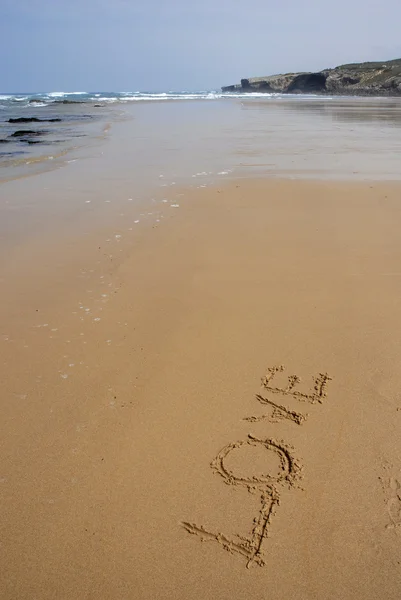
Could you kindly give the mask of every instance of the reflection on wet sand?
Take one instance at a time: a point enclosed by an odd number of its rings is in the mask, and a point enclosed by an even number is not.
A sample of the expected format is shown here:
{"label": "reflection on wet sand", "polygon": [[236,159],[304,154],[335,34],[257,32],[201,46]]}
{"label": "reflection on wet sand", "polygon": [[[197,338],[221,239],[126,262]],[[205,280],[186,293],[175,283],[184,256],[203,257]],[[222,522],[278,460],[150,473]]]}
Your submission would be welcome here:
{"label": "reflection on wet sand", "polygon": [[285,99],[273,100],[269,99],[269,103],[264,99],[251,102],[242,102],[242,108],[252,110],[259,109],[265,111],[266,108],[294,113],[299,112],[307,112],[317,116],[327,116],[333,119],[334,121],[345,122],[349,120],[357,122],[372,122],[372,123],[385,121],[395,125],[401,125],[401,99],[371,98],[335,98],[331,99],[323,98],[316,98],[312,100],[306,98],[299,97],[292,99]]}

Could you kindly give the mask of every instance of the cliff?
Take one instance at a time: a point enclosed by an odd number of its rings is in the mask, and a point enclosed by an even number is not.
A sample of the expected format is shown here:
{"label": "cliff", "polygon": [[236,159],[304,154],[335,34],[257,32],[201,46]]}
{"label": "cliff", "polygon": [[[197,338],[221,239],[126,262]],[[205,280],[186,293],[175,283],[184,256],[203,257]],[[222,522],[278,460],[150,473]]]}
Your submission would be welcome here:
{"label": "cliff", "polygon": [[222,87],[222,92],[254,92],[277,93],[310,93],[314,94],[388,96],[401,95],[401,58],[392,61],[382,62],[370,62],[342,65],[332,69],[326,69],[319,72],[312,72],[292,73],[262,77],[242,79],[240,84]]}

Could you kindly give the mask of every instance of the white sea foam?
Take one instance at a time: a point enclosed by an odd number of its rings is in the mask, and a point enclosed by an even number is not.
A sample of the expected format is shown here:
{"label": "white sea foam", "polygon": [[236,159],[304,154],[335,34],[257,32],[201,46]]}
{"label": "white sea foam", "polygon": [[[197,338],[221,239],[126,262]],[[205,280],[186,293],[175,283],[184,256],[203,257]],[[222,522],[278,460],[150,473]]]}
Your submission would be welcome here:
{"label": "white sea foam", "polygon": [[54,98],[58,98],[71,95],[85,95],[88,93],[86,92],[51,92],[46,95],[49,97]]}
{"label": "white sea foam", "polygon": [[108,96],[96,94],[87,97],[88,100],[105,102],[106,103],[113,103],[120,102],[124,103],[133,102],[156,101],[187,100],[215,100],[226,97],[228,98],[247,97],[264,97],[271,96],[274,94],[247,94],[239,95],[227,94],[216,92],[194,92],[190,93],[186,92],[171,92],[155,93],[126,92]]}
{"label": "white sea foam", "polygon": [[114,103],[116,102],[123,101],[122,99],[116,96],[111,97],[101,96],[93,96],[88,98],[89,100],[93,100],[110,103]]}
{"label": "white sea foam", "polygon": [[47,94],[48,97],[56,98],[59,97],[63,97],[65,95],[64,92],[52,92]]}
{"label": "white sea foam", "polygon": [[[0,102],[26,102],[30,99],[30,106],[35,107],[46,106],[48,101],[53,102],[58,99],[80,96],[83,101],[94,102],[101,102],[106,104],[117,103],[142,102],[159,101],[164,102],[168,101],[201,100],[214,100],[225,99],[229,100],[244,99],[248,100],[258,98],[262,98],[266,100],[270,98],[278,99],[291,97],[291,94],[281,95],[283,94],[258,92],[246,93],[228,93],[217,91],[208,91],[190,92],[186,91],[178,92],[161,92],[157,93],[145,92],[126,92],[104,93],[98,92],[90,94],[86,92],[71,92],[55,91],[46,93],[39,93],[28,96],[14,95],[6,94],[0,95]],[[303,95],[302,98],[315,99],[319,100],[320,96],[314,95]],[[333,98],[327,96],[324,100],[330,100]]]}

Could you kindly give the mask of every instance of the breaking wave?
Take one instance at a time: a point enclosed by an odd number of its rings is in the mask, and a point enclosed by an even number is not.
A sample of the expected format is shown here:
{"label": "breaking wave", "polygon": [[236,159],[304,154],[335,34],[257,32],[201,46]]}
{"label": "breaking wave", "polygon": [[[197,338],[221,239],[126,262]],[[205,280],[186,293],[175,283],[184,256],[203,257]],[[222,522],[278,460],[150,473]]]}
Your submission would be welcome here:
{"label": "breaking wave", "polygon": [[42,93],[28,94],[4,94],[0,95],[0,106],[8,105],[11,103],[19,103],[20,107],[27,106],[33,106],[35,107],[46,106],[53,103],[99,103],[106,104],[136,102],[165,101],[215,100],[223,98],[259,98],[280,97],[280,94],[258,93],[225,93],[215,90],[210,91],[204,91],[192,92],[188,91],[176,92],[172,91],[164,92],[88,92],[64,92],[58,91]]}

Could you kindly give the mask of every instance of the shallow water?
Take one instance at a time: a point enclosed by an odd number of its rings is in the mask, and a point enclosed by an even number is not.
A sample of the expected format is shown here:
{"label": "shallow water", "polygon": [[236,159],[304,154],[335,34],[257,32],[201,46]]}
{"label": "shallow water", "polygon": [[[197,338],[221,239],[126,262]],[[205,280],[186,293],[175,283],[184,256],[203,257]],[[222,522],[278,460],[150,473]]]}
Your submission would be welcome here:
{"label": "shallow water", "polygon": [[[401,148],[401,100],[383,99],[288,97],[239,97],[232,96],[213,99],[115,102],[96,109],[88,104],[48,106],[46,115],[62,115],[63,121],[52,123],[54,131],[63,129],[64,141],[69,131],[79,143],[60,142],[58,155],[51,146],[52,160],[46,153],[35,159],[18,156],[0,168],[0,238],[7,244],[17,244],[31,235],[40,235],[74,226],[88,229],[97,223],[125,218],[127,202],[133,207],[138,203],[151,203],[156,197],[162,200],[169,190],[185,186],[201,187],[221,182],[228,177],[263,176],[285,178],[372,180],[401,180],[399,155]],[[87,120],[79,119],[83,114],[90,115]],[[129,208],[136,223],[134,208]]]}
{"label": "shallow water", "polygon": [[107,106],[96,106],[92,103],[83,103],[76,101],[70,101],[66,104],[56,100],[50,104],[42,103],[32,103],[6,100],[0,96],[0,181],[12,179],[42,172],[49,169],[56,168],[64,163],[66,155],[79,148],[91,146],[103,132],[108,115]]}
{"label": "shallow water", "polygon": [[189,103],[139,104],[127,107],[126,111],[135,117],[135,137],[130,139],[130,153],[143,172],[155,173],[160,169],[172,177],[190,177],[196,173],[225,171],[234,172],[238,176],[253,174],[270,176],[369,179],[401,179],[401,172],[398,154],[401,148],[401,100],[343,98],[329,99],[296,97],[239,98],[224,98],[211,102],[198,101]]}
{"label": "shallow water", "polygon": [[[118,144],[112,156],[118,158],[113,166],[119,170],[137,168],[136,178],[151,179],[163,171],[173,178],[190,177],[197,173],[233,170],[238,176],[253,173],[279,176],[375,179],[399,179],[401,175],[398,156],[400,148],[401,99],[260,95],[225,95],[201,93],[176,95],[144,94],[98,96],[99,103],[95,107],[96,95],[86,95],[84,103],[81,96],[53,96],[42,104],[4,100],[0,116],[0,138],[8,142],[0,145],[0,181],[54,168],[67,163],[75,152],[89,147],[86,156],[101,141],[107,123],[123,120],[124,127],[113,127],[109,137]],[[25,138],[16,139],[11,136],[18,129],[43,130],[45,135],[34,138],[35,144],[28,144]],[[7,123],[9,117],[34,117],[42,119],[60,118],[62,122],[17,124]],[[79,152],[79,158],[85,158],[85,152]]]}

